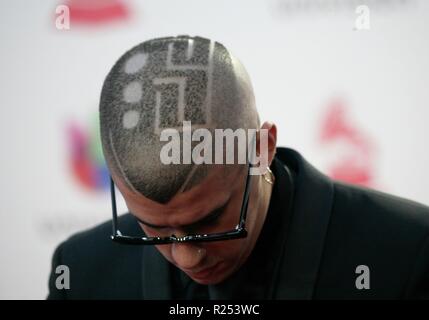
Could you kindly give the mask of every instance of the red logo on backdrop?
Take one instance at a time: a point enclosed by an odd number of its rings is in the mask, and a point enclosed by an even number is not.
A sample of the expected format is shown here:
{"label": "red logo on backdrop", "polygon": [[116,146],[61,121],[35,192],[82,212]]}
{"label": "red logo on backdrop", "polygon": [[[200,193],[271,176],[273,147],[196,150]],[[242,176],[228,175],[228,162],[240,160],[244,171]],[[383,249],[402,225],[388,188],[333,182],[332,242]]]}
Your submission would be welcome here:
{"label": "red logo on backdrop", "polygon": [[319,140],[324,147],[333,147],[335,150],[334,154],[335,156],[328,165],[328,174],[331,178],[349,183],[361,185],[369,187],[374,187],[374,148],[369,137],[352,122],[348,116],[348,111],[343,101],[338,99],[330,104],[322,119],[321,128],[319,135]]}
{"label": "red logo on backdrop", "polygon": [[122,0],[70,0],[63,3],[69,7],[71,23],[84,24],[99,24],[116,21],[126,20],[129,16],[129,10]]}

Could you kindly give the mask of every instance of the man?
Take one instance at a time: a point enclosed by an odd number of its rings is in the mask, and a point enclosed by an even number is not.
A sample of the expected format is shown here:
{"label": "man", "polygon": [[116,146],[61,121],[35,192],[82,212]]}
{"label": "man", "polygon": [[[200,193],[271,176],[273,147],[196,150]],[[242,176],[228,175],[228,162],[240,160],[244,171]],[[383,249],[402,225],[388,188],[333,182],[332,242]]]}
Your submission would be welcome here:
{"label": "man", "polygon": [[[110,239],[111,221],[73,236],[58,247],[54,254],[49,285],[51,299],[296,299],[393,299],[429,297],[429,210],[426,206],[379,192],[333,181],[319,172],[294,150],[276,147],[277,128],[271,121],[260,124],[250,81],[244,68],[221,44],[199,37],[178,36],[151,40],[140,44],[123,55],[111,70],[104,83],[100,104],[100,124],[104,154],[114,183],[122,194],[130,212],[117,219],[113,186],[113,243]],[[216,148],[210,139],[218,128],[256,132],[252,137],[259,160],[259,174],[251,171],[256,165],[251,156],[240,162],[240,146]],[[70,271],[70,290],[57,289],[55,267],[66,264]],[[233,156],[227,162],[227,152],[233,150]]]}

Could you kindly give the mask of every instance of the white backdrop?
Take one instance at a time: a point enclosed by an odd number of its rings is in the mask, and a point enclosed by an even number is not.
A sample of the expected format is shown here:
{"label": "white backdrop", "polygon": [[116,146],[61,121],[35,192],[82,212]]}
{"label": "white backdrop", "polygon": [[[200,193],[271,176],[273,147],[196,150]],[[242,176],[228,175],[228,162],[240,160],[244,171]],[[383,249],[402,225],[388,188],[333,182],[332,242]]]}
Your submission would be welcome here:
{"label": "white backdrop", "polygon": [[[0,164],[0,224],[0,298],[43,299],[46,295],[51,256],[56,245],[73,233],[110,218],[109,195],[103,187],[87,187],[72,168],[72,147],[69,128],[73,124],[83,136],[83,141],[96,142],[94,121],[97,115],[99,95],[104,78],[112,65],[126,50],[143,41],[154,37],[185,34],[203,36],[221,42],[242,60],[252,78],[258,107],[263,120],[272,120],[278,124],[280,144],[295,148],[320,169],[331,176],[366,185],[429,204],[429,155],[427,139],[429,135],[429,89],[429,4],[425,1],[360,1],[344,0],[342,5],[330,0],[200,1],[108,1],[115,14],[108,14],[96,1],[93,8],[80,8],[80,1],[4,1],[0,2],[1,45],[0,55],[0,88],[2,103],[0,109],[0,138],[2,153]],[[55,25],[56,7],[64,2],[73,8],[69,30],[58,30]],[[367,3],[370,12],[370,30],[356,30],[356,6]],[[88,149],[90,162],[96,163],[96,146]],[[85,130],[89,130],[89,136],[85,138]]]}

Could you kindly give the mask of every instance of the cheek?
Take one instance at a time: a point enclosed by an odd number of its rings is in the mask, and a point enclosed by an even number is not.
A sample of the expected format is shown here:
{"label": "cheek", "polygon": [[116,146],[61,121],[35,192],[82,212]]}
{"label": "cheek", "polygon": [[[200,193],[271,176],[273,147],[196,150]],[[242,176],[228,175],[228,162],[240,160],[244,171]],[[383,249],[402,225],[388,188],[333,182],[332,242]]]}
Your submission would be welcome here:
{"label": "cheek", "polygon": [[205,244],[204,247],[206,250],[208,258],[209,257],[221,259],[221,260],[234,261],[240,256],[246,246],[246,239],[240,239],[236,240],[231,240],[214,242]]}

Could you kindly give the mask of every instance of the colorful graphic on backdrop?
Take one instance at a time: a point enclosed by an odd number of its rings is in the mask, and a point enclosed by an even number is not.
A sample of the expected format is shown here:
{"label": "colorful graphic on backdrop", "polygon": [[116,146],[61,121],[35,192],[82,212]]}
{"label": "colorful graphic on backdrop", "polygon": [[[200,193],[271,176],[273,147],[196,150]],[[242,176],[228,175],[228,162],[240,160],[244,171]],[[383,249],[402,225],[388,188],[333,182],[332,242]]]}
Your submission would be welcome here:
{"label": "colorful graphic on backdrop", "polygon": [[352,122],[348,116],[348,111],[344,102],[340,99],[334,99],[328,106],[327,110],[322,119],[318,139],[323,147],[335,147],[335,155],[339,155],[335,159],[331,159],[332,162],[328,164],[327,173],[333,179],[368,187],[375,187],[374,183],[375,173],[374,167],[375,155],[375,149],[371,140],[365,133]]}
{"label": "colorful graphic on backdrop", "polygon": [[67,128],[67,132],[69,143],[69,148],[70,152],[69,159],[69,163],[71,171],[76,180],[80,185],[88,190],[95,191],[100,191],[107,190],[109,186],[109,173],[103,156],[97,116],[93,120],[89,128],[81,126],[77,122],[73,121],[70,122]]}
{"label": "colorful graphic on backdrop", "polygon": [[91,24],[91,25],[108,23],[116,21],[123,21],[128,19],[130,14],[130,10],[124,1],[118,0],[67,0],[64,4],[69,7],[71,23],[74,24]]}

